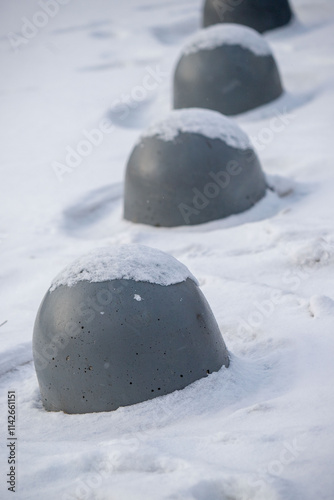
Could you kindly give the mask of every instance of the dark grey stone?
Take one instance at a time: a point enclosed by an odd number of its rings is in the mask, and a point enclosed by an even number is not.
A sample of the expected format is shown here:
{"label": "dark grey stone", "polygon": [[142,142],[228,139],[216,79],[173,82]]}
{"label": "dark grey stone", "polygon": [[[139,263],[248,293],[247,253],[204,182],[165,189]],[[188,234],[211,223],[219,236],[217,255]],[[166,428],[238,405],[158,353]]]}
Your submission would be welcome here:
{"label": "dark grey stone", "polygon": [[[114,280],[96,283],[81,281],[71,287],[63,285],[46,294],[38,312],[34,328],[33,343],[34,361],[44,407],[48,410],[75,413],[110,411],[122,406],[131,405],[179,390],[212,372],[229,365],[227,350],[213,314],[204,296],[195,282],[188,278],[185,282],[167,286],[129,280]],[[140,301],[134,299],[135,294],[141,297]]]}
{"label": "dark grey stone", "polygon": [[270,102],[279,97],[283,91],[278,68],[272,55],[257,55],[251,51],[239,45],[231,45],[226,44],[209,50],[201,50],[181,56],[174,73],[174,109],[192,107],[212,109],[227,115],[233,115],[247,111]]}
{"label": "dark grey stone", "polygon": [[292,12],[288,0],[206,0],[204,7],[203,22],[204,27],[220,23],[234,23],[248,26],[256,30],[261,33],[283,26],[289,23],[292,17]]}
{"label": "dark grey stone", "polygon": [[266,187],[265,179],[258,158],[252,149],[241,150],[231,147],[219,139],[212,139],[200,134],[190,133],[180,133],[173,141],[165,141],[155,136],[143,138],[135,147],[128,161],[126,173],[124,200],[124,217],[130,221],[157,226],[170,227],[191,224],[198,224],[222,218],[247,210],[265,195]]}

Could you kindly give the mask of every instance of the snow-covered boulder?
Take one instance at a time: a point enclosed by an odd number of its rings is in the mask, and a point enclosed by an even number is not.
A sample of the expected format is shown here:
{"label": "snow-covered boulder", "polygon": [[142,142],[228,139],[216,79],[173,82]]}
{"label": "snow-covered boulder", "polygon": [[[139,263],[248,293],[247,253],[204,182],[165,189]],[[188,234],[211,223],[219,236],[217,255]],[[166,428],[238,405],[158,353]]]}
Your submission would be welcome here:
{"label": "snow-covered boulder", "polygon": [[270,30],[283,26],[289,23],[292,17],[292,12],[288,0],[206,0],[204,5],[203,22],[204,27],[219,23],[235,23],[251,27],[261,33]]}
{"label": "snow-covered boulder", "polygon": [[218,111],[226,115],[235,115],[268,103],[279,97],[283,91],[282,85],[278,69],[270,47],[266,40],[261,35],[251,28],[234,24],[220,24],[201,30],[189,39],[182,51],[174,73],[174,109],[194,107],[206,108]]}
{"label": "snow-covered boulder", "polygon": [[212,372],[229,365],[227,350],[213,314],[194,277],[187,268],[173,257],[158,250],[138,245],[126,245],[99,249],[78,259],[62,271],[54,280],[39,309],[34,327],[33,344],[34,361],[44,407],[48,410],[81,413],[109,411],[179,390]]}
{"label": "snow-covered boulder", "polygon": [[258,159],[247,136],[234,121],[217,112],[203,109],[173,110],[166,118],[149,127],[140,138],[133,150],[127,164],[124,199],[124,217],[130,221],[164,227],[198,224],[222,218],[247,210],[264,196],[266,187],[265,179]]}

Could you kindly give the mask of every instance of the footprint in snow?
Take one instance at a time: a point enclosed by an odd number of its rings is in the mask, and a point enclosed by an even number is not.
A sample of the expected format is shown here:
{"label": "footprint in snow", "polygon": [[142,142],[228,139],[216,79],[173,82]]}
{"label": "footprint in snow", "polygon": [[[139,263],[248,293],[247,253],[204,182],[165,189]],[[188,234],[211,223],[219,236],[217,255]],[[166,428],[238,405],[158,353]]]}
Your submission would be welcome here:
{"label": "footprint in snow", "polygon": [[292,244],[289,252],[289,257],[293,264],[299,266],[307,266],[311,268],[317,266],[323,266],[332,262],[333,256],[333,243],[326,238],[322,237],[316,237],[300,243],[298,242]]}
{"label": "footprint in snow", "polygon": [[0,375],[1,377],[10,372],[19,368],[19,367],[29,363],[32,361],[32,355],[31,344],[27,342],[28,343],[22,343],[17,346],[2,352],[1,356],[0,367]]}
{"label": "footprint in snow", "polygon": [[71,233],[79,232],[97,224],[111,213],[119,204],[122,198],[123,190],[123,183],[113,185],[109,185],[90,192],[73,205],[66,209],[63,213],[62,226],[65,231]]}
{"label": "footprint in snow", "polygon": [[334,316],[334,300],[327,296],[323,295],[313,295],[310,300],[309,309],[312,317],[316,318],[323,317],[329,317]]}
{"label": "footprint in snow", "polygon": [[260,481],[258,477],[239,473],[236,477],[225,473],[225,477],[222,478],[222,472],[219,477],[200,481],[190,489],[190,491],[194,500],[239,500],[247,499],[252,500],[278,500],[278,497],[272,487],[264,481]]}
{"label": "footprint in snow", "polygon": [[199,21],[196,12],[193,16],[189,16],[186,20],[175,22],[171,24],[155,26],[151,28],[151,32],[156,39],[163,45],[172,45],[178,43],[188,36],[194,32],[199,29]]}
{"label": "footprint in snow", "polygon": [[100,20],[102,21],[97,21],[90,23],[78,25],[69,26],[65,28],[57,29],[53,30],[52,34],[59,35],[67,34],[71,33],[83,31],[96,30],[96,28],[100,29],[101,26],[111,25],[111,21],[105,20]]}
{"label": "footprint in snow", "polygon": [[152,120],[154,116],[154,108],[153,110],[154,98],[150,96],[141,101],[137,101],[134,99],[129,100],[128,104],[120,102],[111,107],[106,117],[115,125],[124,128],[131,128],[140,129],[148,125]]}

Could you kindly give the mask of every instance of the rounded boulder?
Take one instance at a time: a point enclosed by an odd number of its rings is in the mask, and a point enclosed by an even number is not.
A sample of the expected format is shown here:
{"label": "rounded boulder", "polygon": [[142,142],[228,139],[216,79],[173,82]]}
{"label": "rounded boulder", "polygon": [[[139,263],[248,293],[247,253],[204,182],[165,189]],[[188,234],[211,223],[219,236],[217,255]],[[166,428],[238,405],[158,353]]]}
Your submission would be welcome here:
{"label": "rounded boulder", "polygon": [[227,115],[237,115],[271,102],[281,96],[283,89],[277,65],[270,48],[265,39],[255,31],[250,28],[233,24],[211,26],[202,30],[189,40],[183,49],[174,71],[173,100],[175,109],[197,107],[215,110]]}
{"label": "rounded boulder", "polygon": [[124,202],[124,217],[132,222],[165,227],[200,224],[222,218],[245,211],[251,207],[266,194],[266,182],[260,164],[247,136],[234,121],[216,112],[202,109],[185,109],[171,112],[165,119],[149,128],[141,137],[133,149],[127,164],[125,181]]}
{"label": "rounded boulder", "polygon": [[229,359],[225,344],[213,314],[194,277],[186,267],[171,256],[160,251],[140,245],[126,245],[97,250],[76,260],[59,274],[44,297],[36,318],[33,337],[33,356],[43,404],[48,411],[63,411],[67,413],[89,413],[115,410],[119,407],[138,403],[182,389],[193,382],[229,364]]}

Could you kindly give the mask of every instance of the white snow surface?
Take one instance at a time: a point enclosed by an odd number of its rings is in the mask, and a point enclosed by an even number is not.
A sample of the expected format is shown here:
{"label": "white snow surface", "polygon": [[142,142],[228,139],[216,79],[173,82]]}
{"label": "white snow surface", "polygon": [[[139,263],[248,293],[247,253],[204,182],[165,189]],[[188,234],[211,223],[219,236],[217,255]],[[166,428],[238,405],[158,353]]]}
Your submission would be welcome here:
{"label": "white snow surface", "polygon": [[189,278],[197,283],[196,279],[184,265],[172,256],[166,253],[156,249],[142,245],[131,244],[129,245],[123,245],[99,248],[92,251],[87,254],[80,257],[70,264],[61,272],[57,276],[53,281],[50,288],[50,293],[62,285],[71,287],[81,281],[98,282],[121,279],[146,282],[166,286],[182,282]]}
{"label": "white snow surface", "polygon": [[155,136],[165,141],[172,141],[181,133],[190,133],[199,134],[212,139],[219,139],[232,147],[244,150],[251,147],[250,141],[247,135],[238,125],[233,119],[227,117],[218,112],[210,110],[197,108],[186,108],[188,109],[175,110],[171,111],[164,119],[152,124],[141,136],[142,138]]}
{"label": "white snow surface", "polygon": [[[278,63],[286,93],[274,102],[233,119],[252,139],[271,188],[259,203],[246,212],[206,224],[173,228],[154,228],[122,220],[122,193],[126,162],[138,135],[169,112],[172,93],[172,71],[187,37],[200,31],[202,0],[126,0],[119,2],[101,0],[59,3],[59,11],[44,24],[39,0],[2,2],[0,19],[2,71],[0,86],[1,129],[0,260],[0,498],[22,500],[198,500],[333,500],[334,496],[334,362],[334,230],[333,223],[334,203],[333,120],[334,97],[334,1],[290,0],[297,19],[287,27],[265,34]],[[112,412],[81,415],[47,412],[43,409],[32,359],[32,333],[37,310],[52,280],[68,263],[97,248],[136,243],[165,251],[187,266],[196,277],[214,313],[231,356],[231,365],[179,391]],[[7,391],[17,391],[17,493],[8,490]],[[23,19],[34,20],[44,27],[28,27]],[[102,126],[106,117],[114,123],[108,130]],[[140,306],[144,315],[147,301],[144,296]]]}
{"label": "white snow surface", "polygon": [[199,31],[186,42],[184,47],[182,53],[186,55],[203,50],[211,50],[224,45],[237,45],[249,50],[259,56],[264,56],[271,55],[272,53],[270,46],[266,39],[256,31],[249,27],[236,24],[225,23],[223,24],[217,24],[203,29]]}

